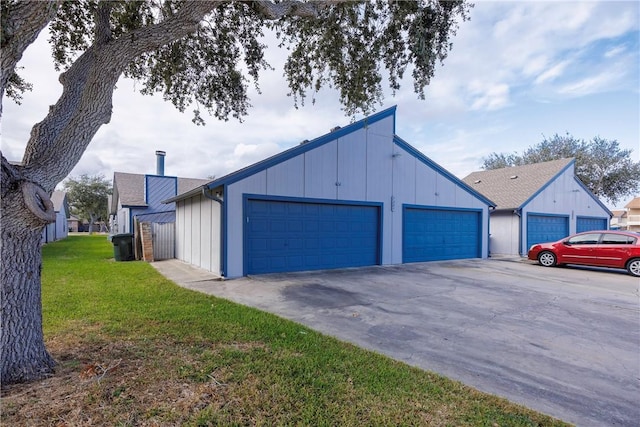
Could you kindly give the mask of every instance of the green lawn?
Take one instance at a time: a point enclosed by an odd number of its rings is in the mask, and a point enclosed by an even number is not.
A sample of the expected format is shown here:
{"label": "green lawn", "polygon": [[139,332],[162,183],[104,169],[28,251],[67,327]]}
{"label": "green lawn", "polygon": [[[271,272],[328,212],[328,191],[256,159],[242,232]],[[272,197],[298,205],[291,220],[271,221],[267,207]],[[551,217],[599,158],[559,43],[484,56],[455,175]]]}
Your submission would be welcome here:
{"label": "green lawn", "polygon": [[55,376],[39,383],[13,387],[3,392],[2,423],[8,425],[146,425],[150,426],[267,425],[360,426],[364,425],[511,426],[566,425],[556,420],[441,377],[322,335],[300,325],[254,309],[184,289],[165,279],[145,262],[114,262],[112,245],[102,236],[73,236],[44,247],[43,290],[44,329],[48,347],[59,365]]}

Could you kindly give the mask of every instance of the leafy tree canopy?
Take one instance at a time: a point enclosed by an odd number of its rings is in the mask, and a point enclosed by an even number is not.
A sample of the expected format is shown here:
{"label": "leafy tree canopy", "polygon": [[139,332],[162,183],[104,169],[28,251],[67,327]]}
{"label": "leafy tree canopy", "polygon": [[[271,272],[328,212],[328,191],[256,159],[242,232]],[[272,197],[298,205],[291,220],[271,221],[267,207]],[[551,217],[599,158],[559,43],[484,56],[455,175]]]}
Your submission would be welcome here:
{"label": "leafy tree canopy", "polygon": [[632,149],[620,149],[619,144],[616,140],[609,140],[599,137],[594,137],[590,142],[578,139],[568,134],[564,135],[555,134],[552,138],[545,138],[542,142],[527,149],[521,154],[515,153],[493,153],[483,159],[483,169],[488,170],[543,162],[565,158],[576,158],[576,175],[590,190],[593,194],[615,204],[625,196],[636,194],[640,188],[640,162],[635,162],[631,159]]}
{"label": "leafy tree canopy", "polygon": [[89,230],[92,231],[95,221],[102,220],[106,220],[108,216],[108,196],[112,194],[112,189],[111,182],[107,180],[101,175],[91,176],[84,174],[77,178],[70,178],[65,181],[63,185],[67,195],[72,213],[79,218],[88,222],[90,226]]}
{"label": "leafy tree canopy", "polygon": [[[290,53],[284,71],[294,102],[303,104],[309,90],[316,94],[324,85],[337,88],[346,113],[352,115],[359,111],[369,114],[382,99],[382,82],[386,76],[393,92],[400,88],[400,81],[410,65],[416,92],[421,100],[438,63],[443,61],[452,45],[450,39],[457,27],[457,20],[467,20],[469,5],[463,1],[441,1],[427,0],[391,2],[387,0],[263,1],[208,1],[210,10],[192,33],[131,58],[123,71],[124,75],[142,82],[141,94],[160,93],[181,111],[194,105],[194,122],[202,124],[201,108],[221,119],[245,115],[250,104],[247,95],[248,84],[252,82],[258,88],[258,72],[271,66],[264,60],[264,29],[273,30],[280,42]],[[96,48],[100,42],[126,37],[135,42],[136,33],[160,24],[184,12],[191,2],[179,1],[112,1],[79,0],[61,2],[50,24],[50,37],[56,69],[65,71],[87,50]],[[6,94],[15,99],[30,86],[13,72]],[[3,9],[10,11],[13,1],[3,2]]]}

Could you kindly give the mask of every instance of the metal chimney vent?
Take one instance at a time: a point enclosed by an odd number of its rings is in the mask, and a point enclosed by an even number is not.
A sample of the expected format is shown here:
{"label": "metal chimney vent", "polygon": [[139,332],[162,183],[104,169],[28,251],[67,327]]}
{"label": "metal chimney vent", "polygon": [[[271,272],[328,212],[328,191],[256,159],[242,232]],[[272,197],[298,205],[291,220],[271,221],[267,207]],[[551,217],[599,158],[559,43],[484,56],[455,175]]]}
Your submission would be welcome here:
{"label": "metal chimney vent", "polygon": [[160,176],[164,176],[164,160],[166,153],[165,151],[158,150],[155,152],[156,156],[156,175]]}

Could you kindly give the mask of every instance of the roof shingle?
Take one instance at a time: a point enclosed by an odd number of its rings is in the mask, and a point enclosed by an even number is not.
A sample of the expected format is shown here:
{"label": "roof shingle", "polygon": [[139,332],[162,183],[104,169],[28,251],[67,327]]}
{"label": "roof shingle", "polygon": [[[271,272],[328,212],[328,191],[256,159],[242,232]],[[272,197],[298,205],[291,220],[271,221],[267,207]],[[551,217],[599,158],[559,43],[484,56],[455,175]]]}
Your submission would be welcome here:
{"label": "roof shingle", "polygon": [[[125,206],[139,206],[143,207],[147,205],[145,198],[145,174],[139,174],[127,173],[119,172],[114,172],[114,197],[113,203],[116,203],[119,197],[120,203]],[[208,183],[211,181],[206,179],[184,178],[177,177],[177,189],[178,195]]]}
{"label": "roof shingle", "polygon": [[69,208],[67,199],[66,195],[67,193],[63,191],[58,190],[54,190],[50,198],[54,206],[54,212],[60,212],[64,211],[65,216],[69,216]]}
{"label": "roof shingle", "polygon": [[473,172],[463,179],[466,184],[494,202],[498,210],[519,208],[532,196],[572,162],[573,158],[568,158],[533,164],[490,170]]}
{"label": "roof shingle", "polygon": [[625,207],[625,208],[630,209],[640,209],[640,197],[636,197],[630,201]]}
{"label": "roof shingle", "polygon": [[124,173],[120,172],[114,172],[114,181],[113,185],[121,204],[125,206],[146,206],[144,190],[145,182],[144,184],[145,175],[141,174]]}

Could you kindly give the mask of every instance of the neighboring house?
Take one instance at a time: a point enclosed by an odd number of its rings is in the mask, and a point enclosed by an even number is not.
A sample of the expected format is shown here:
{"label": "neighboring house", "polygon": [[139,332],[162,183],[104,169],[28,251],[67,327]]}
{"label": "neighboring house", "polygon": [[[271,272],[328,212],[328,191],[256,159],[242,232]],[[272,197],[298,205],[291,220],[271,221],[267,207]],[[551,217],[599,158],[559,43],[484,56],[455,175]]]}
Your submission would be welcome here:
{"label": "neighboring house", "polygon": [[599,229],[608,229],[612,214],[606,207],[575,175],[575,159],[562,159],[540,163],[474,172],[462,180],[498,205],[491,213],[491,234],[490,251],[491,255],[526,255],[529,247],[536,243],[555,241],[577,232]]}
{"label": "neighboring house", "polygon": [[610,229],[627,230],[627,214],[626,210],[612,210],[612,215],[610,222]]}
{"label": "neighboring house", "polygon": [[42,243],[48,243],[68,237],[68,225],[67,221],[70,216],[70,211],[66,195],[64,191],[55,190],[50,197],[53,204],[56,215],[56,221],[47,225],[42,233]]}
{"label": "neighboring house", "polygon": [[70,215],[70,216],[67,222],[68,224],[68,231],[71,232],[77,232],[82,231],[82,222],[79,218],[74,215]]}
{"label": "neighboring house", "polygon": [[311,141],[303,141],[300,145],[166,201],[176,204],[176,258],[229,278],[251,274],[407,263],[411,262],[488,257],[489,210],[493,203],[394,134],[396,106],[342,128],[335,128],[329,133]]}
{"label": "neighboring house", "polygon": [[205,184],[209,180],[184,178],[164,175],[164,152],[157,151],[157,175],[151,175],[115,172],[113,182],[113,191],[109,205],[111,234],[133,233],[135,217],[141,222],[170,223],[175,222],[175,204],[162,204],[161,201]]}
{"label": "neighboring house", "polygon": [[97,232],[107,232],[107,225],[102,221],[98,221],[93,224],[92,230],[90,230],[89,223],[84,221],[73,215],[71,215],[67,221],[68,225],[68,230],[71,232],[90,232],[88,231]]}
{"label": "neighboring house", "polygon": [[640,231],[640,197],[634,197],[625,207],[627,211],[626,214],[626,220],[627,230],[632,231]]}

